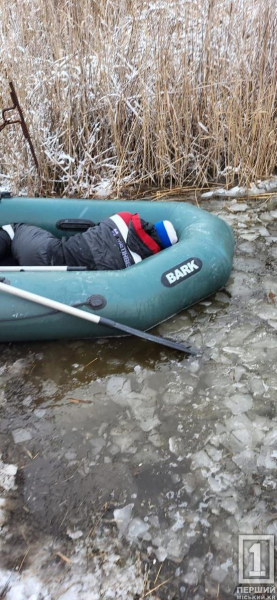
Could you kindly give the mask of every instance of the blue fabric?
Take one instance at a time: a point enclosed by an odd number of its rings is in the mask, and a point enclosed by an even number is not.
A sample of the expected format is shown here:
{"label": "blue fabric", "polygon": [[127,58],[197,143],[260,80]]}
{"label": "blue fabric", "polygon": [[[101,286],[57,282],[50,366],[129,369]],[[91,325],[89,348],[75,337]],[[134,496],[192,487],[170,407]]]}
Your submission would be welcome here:
{"label": "blue fabric", "polygon": [[164,248],[166,248],[172,245],[171,241],[169,237],[163,221],[159,221],[154,224],[155,229],[157,233],[158,234]]}

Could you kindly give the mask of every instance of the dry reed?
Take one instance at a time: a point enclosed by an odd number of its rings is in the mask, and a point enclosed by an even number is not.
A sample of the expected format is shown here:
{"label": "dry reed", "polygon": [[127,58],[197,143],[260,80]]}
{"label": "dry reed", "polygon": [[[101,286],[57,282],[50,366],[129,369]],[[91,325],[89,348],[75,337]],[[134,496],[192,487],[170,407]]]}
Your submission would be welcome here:
{"label": "dry reed", "polygon": [[139,189],[184,187],[188,185],[200,188],[216,180],[231,185],[237,182],[248,185],[259,178],[268,178],[276,169],[277,142],[276,129],[276,68],[277,22],[276,0],[77,0],[11,0],[7,2],[0,0],[0,79],[2,108],[9,104],[7,81],[13,80],[25,113],[40,162],[42,177],[39,181],[19,128],[6,128],[0,137],[0,173],[8,175],[17,190],[23,187],[31,194],[35,193],[84,196],[93,196],[100,181],[107,180],[106,193],[130,194]]}

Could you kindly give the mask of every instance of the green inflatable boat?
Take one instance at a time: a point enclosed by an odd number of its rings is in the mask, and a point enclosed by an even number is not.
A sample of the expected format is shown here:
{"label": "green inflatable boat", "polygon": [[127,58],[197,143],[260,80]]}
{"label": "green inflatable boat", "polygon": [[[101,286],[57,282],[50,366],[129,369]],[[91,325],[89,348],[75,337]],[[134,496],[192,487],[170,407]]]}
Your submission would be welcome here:
{"label": "green inflatable boat", "polygon": [[[0,226],[17,222],[23,222],[43,227],[58,236],[75,234],[88,225],[88,221],[98,222],[117,212],[123,211],[138,212],[142,218],[150,222],[161,220],[171,220],[178,234],[179,243],[135,265],[120,271],[15,271],[11,268],[0,267],[0,279],[4,283],[101,316],[145,331],[214,293],[225,285],[231,273],[234,245],[232,229],[222,220],[188,203],[140,201],[102,201],[67,199],[9,197],[0,199]],[[29,301],[0,292],[0,342],[55,339],[103,337],[120,334],[117,331],[58,312]]]}

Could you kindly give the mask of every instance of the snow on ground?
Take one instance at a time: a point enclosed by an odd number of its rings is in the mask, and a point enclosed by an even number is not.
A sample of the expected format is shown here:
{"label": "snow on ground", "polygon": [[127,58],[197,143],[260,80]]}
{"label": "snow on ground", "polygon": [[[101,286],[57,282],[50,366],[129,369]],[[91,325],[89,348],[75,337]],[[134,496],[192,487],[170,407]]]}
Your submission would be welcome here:
{"label": "snow on ground", "polygon": [[[22,572],[0,569],[0,593],[5,590],[4,600],[57,600],[100,600],[104,599],[115,600],[132,600],[136,595],[142,598],[146,583],[143,576],[140,556],[134,558],[126,557],[123,566],[119,564],[122,559],[122,552],[119,547],[111,546],[111,540],[102,536],[96,552],[93,547],[81,540],[76,542],[74,554],[70,554],[70,559],[61,553],[61,557],[57,554],[58,546],[51,540],[44,540],[43,546],[32,558],[32,562],[30,567],[22,570]],[[89,560],[92,566],[89,573],[84,567]],[[154,600],[153,595],[149,593],[148,598]],[[90,552],[93,557],[95,551],[95,557],[89,559]]]}
{"label": "snow on ground", "polygon": [[10,179],[8,175],[5,175],[0,173],[0,194],[4,192],[6,192],[10,191]]}
{"label": "snow on ground", "polygon": [[257,185],[253,184],[249,188],[240,186],[235,186],[230,189],[220,188],[215,189],[201,194],[201,198],[206,199],[216,197],[225,197],[238,198],[247,196],[252,197],[256,197],[262,194],[273,193],[277,191],[277,177],[272,177],[271,179],[263,181],[258,181]]}
{"label": "snow on ground", "polygon": [[207,207],[229,223],[235,230],[237,241],[233,272],[225,289],[158,327],[159,333],[207,347],[202,358],[185,358],[132,338],[98,342],[46,343],[3,346],[0,361],[1,442],[0,485],[4,487],[0,506],[1,580],[0,591],[16,567],[23,566],[11,576],[7,600],[72,600],[125,599],[143,598],[154,586],[161,585],[155,593],[161,600],[176,598],[193,600],[230,599],[238,582],[237,567],[238,533],[276,534],[277,413],[276,409],[277,365],[277,278],[277,199],[261,201],[210,201]]}

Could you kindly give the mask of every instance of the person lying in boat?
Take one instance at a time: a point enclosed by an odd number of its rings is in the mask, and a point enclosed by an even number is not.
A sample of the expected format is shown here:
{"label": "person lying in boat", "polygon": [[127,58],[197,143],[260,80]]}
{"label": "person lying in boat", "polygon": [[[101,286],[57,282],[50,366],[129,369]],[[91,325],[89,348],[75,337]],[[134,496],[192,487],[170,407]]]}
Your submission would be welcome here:
{"label": "person lying in boat", "polygon": [[89,270],[118,270],[126,268],[174,244],[178,241],[177,235],[174,227],[170,221],[160,221],[153,224],[146,222],[137,214],[122,212],[111,216],[98,224],[68,238],[64,237],[60,239],[49,232],[38,227],[21,223],[3,226],[0,230],[0,259],[2,263],[12,257],[19,266],[57,266],[64,265],[74,267],[85,267]]}

